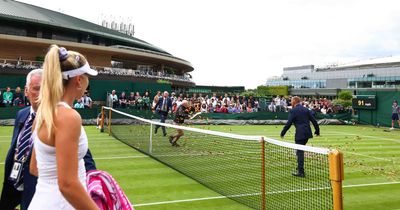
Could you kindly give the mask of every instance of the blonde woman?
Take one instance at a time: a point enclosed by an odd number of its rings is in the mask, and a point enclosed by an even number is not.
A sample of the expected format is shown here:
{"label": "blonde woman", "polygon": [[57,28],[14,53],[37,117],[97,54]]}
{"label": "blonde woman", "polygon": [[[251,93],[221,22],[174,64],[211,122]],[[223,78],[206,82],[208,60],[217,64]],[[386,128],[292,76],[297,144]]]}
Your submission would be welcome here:
{"label": "blonde woman", "polygon": [[43,209],[83,209],[87,210],[98,209],[96,205],[86,191],[86,175],[83,157],[86,153],[88,149],[87,137],[84,129],[82,126],[82,120],[79,114],[75,110],[71,108],[74,100],[81,98],[88,86],[88,75],[96,76],[97,72],[91,69],[85,57],[78,52],[68,51],[64,48],[60,48],[52,44],[45,58],[40,92],[38,102],[40,104],[37,111],[35,128],[32,137],[34,140],[34,149],[30,169],[31,173],[38,176],[38,181],[35,194],[28,209],[36,210]]}

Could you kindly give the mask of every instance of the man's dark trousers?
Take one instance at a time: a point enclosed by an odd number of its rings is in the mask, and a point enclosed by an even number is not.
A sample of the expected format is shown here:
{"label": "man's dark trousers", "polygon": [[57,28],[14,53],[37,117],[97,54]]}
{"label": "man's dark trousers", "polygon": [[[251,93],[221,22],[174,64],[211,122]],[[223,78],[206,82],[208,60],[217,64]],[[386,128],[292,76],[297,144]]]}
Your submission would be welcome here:
{"label": "man's dark trousers", "polygon": [[[297,162],[297,169],[299,173],[304,174],[304,151],[302,150],[296,150]],[[304,140],[295,141],[296,144],[305,145],[307,144],[308,140],[308,139]]]}
{"label": "man's dark trousers", "polygon": [[[168,115],[168,112],[161,111],[159,112],[160,116],[160,121],[161,123],[165,123],[166,120]],[[156,125],[155,128],[155,133],[157,133],[157,131],[159,128],[160,127],[161,127],[164,135],[166,135],[166,130],[165,126]]]}

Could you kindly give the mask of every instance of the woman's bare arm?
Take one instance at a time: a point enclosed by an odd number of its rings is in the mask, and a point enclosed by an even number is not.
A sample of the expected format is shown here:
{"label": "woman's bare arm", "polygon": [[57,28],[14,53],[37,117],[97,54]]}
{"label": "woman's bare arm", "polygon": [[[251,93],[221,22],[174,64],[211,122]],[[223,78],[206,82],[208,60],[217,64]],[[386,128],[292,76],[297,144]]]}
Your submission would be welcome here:
{"label": "woman's bare arm", "polygon": [[34,176],[38,177],[37,161],[36,160],[36,153],[34,149],[34,146],[32,149],[32,153],[30,161],[30,165],[29,170],[30,168],[30,174],[32,174]]}
{"label": "woman's bare arm", "polygon": [[81,119],[79,115],[75,110],[63,108],[60,107],[55,120],[55,141],[57,165],[58,184],[61,192],[66,199],[74,208],[78,209],[87,210],[98,209],[96,205],[82,185],[78,177],[78,150],[79,138],[81,130]]}

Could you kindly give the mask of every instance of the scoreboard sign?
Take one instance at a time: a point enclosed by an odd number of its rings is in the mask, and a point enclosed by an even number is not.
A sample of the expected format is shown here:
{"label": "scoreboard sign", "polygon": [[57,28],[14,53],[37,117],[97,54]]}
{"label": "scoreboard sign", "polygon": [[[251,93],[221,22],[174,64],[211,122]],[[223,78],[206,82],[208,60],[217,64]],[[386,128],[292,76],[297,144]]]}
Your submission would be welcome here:
{"label": "scoreboard sign", "polygon": [[352,100],[352,105],[353,109],[376,109],[376,99],[375,95],[356,95]]}

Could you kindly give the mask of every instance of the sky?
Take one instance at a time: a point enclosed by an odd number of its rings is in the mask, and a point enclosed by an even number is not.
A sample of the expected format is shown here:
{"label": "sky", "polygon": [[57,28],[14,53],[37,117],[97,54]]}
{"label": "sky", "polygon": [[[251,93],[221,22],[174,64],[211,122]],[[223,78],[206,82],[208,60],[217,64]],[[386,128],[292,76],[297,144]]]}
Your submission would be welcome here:
{"label": "sky", "polygon": [[281,75],[284,67],[313,64],[319,66],[337,63],[347,63],[366,59],[400,55],[400,0],[281,0],[277,1],[255,0],[199,0],[195,1],[181,0],[115,0],[111,1],[73,0],[20,0],[20,1],[60,12],[99,24],[103,18],[113,18],[117,20],[131,20],[135,27],[135,36],[165,50],[175,56],[189,61],[195,69],[192,73],[194,81],[197,85],[242,86],[253,88],[266,83],[267,78]]}

